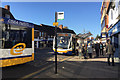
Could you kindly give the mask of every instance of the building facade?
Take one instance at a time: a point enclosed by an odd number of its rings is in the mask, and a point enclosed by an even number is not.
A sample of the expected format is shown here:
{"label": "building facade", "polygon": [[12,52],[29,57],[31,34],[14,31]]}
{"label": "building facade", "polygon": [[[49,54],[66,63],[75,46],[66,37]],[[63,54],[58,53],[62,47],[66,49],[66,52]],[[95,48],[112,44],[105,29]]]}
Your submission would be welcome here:
{"label": "building facade", "polygon": [[[35,48],[39,48],[48,47],[52,47],[53,45],[53,41],[55,34],[55,27],[47,25],[41,24],[39,25],[35,25],[34,29],[36,30],[34,30],[35,36],[35,40],[34,38],[35,44]],[[64,25],[59,25],[59,27],[57,29],[57,33],[71,33],[75,34],[75,32],[74,31],[69,29],[65,27],[62,26]]]}
{"label": "building facade", "polygon": [[52,47],[52,43],[54,36],[54,27],[52,26],[41,24],[39,25],[35,25],[34,29],[36,29],[34,31],[35,35],[35,39],[34,40],[35,44],[35,48],[39,48],[48,47]]}
{"label": "building facade", "polygon": [[110,3],[110,0],[103,0],[101,8],[101,42],[106,42],[108,36],[107,32],[108,34],[107,28],[108,30],[108,18],[109,20],[107,13],[106,15],[108,7]]}
{"label": "building facade", "polygon": [[108,30],[108,35],[109,39],[113,42],[112,43],[116,49],[115,56],[116,57],[120,57],[120,0],[112,0],[109,5],[108,9],[107,10],[107,14],[109,17]]}

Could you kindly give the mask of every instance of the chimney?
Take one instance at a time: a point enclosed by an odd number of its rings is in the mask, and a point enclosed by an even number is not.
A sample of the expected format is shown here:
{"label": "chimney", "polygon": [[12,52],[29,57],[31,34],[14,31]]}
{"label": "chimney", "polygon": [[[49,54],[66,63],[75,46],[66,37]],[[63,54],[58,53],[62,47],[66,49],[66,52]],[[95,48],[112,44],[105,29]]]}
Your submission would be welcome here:
{"label": "chimney", "polygon": [[59,25],[59,28],[62,29],[63,29],[63,25]]}
{"label": "chimney", "polygon": [[10,12],[10,6],[9,5],[5,5],[5,9],[9,10]]}

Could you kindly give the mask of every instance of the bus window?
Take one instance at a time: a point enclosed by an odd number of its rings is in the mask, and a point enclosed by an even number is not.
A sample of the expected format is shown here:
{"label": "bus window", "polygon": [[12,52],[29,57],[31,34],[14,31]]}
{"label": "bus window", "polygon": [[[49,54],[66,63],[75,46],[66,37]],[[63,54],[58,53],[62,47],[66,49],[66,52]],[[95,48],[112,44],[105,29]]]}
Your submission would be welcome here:
{"label": "bus window", "polygon": [[5,25],[7,24],[3,25],[3,33],[2,31],[3,35],[2,33],[3,43],[3,48],[11,48],[15,45],[19,43],[25,43],[27,48],[32,48],[32,29],[30,28],[25,27],[21,27],[13,25]]}

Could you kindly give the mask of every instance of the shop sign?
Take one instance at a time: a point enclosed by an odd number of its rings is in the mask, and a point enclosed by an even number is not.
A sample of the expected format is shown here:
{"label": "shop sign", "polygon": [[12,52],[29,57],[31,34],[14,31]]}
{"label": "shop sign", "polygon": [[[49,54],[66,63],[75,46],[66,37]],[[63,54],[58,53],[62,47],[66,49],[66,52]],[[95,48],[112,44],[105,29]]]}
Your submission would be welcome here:
{"label": "shop sign", "polygon": [[110,30],[109,30],[108,34],[109,32],[109,36],[111,36],[119,32],[120,32],[120,21]]}
{"label": "shop sign", "polygon": [[112,32],[113,34],[117,32],[118,30],[117,29],[117,25],[113,30]]}
{"label": "shop sign", "polygon": [[107,33],[105,32],[103,33],[101,33],[101,38],[106,38],[107,37]]}

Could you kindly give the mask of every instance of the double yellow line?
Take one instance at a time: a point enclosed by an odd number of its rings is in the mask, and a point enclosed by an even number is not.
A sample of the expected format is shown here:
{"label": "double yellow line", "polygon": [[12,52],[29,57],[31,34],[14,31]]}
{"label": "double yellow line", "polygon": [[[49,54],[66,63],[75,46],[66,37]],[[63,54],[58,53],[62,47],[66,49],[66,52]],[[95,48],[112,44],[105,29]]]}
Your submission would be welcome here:
{"label": "double yellow line", "polygon": [[[35,72],[29,74],[25,76],[20,79],[17,80],[23,80],[27,78],[29,78],[34,75],[39,73],[44,70],[52,66],[54,64],[52,64],[39,70]],[[59,61],[62,62],[73,57],[74,56],[70,56],[70,57],[65,58]]]}

